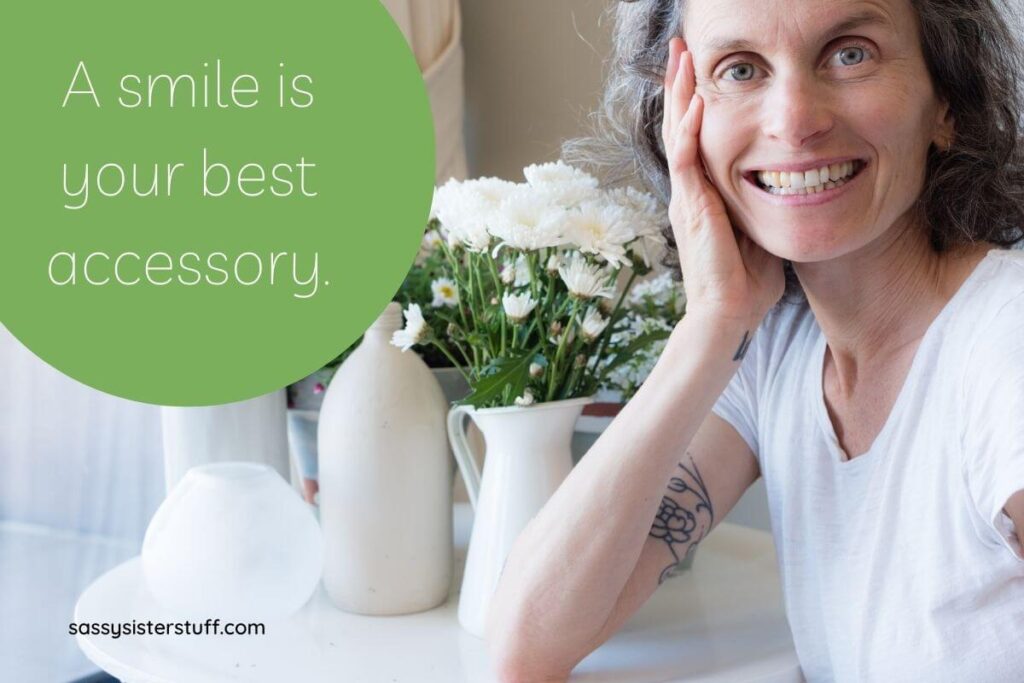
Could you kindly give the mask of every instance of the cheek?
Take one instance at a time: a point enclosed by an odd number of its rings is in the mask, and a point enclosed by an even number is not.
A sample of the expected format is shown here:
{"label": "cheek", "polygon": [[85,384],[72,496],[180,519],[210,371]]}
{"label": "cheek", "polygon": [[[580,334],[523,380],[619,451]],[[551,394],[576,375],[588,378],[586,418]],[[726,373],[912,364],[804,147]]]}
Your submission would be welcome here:
{"label": "cheek", "polygon": [[726,193],[731,191],[730,186],[733,181],[732,172],[744,148],[748,146],[748,141],[756,140],[756,129],[750,127],[750,122],[755,119],[734,102],[720,102],[707,98],[700,136],[700,150],[709,173],[719,188]]}

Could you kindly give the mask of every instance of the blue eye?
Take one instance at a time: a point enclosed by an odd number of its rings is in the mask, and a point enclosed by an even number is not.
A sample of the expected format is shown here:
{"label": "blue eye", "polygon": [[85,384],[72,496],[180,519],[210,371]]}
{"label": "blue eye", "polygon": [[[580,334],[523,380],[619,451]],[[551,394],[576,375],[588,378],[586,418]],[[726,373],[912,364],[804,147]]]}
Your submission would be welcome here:
{"label": "blue eye", "polygon": [[747,81],[753,78],[755,71],[755,67],[749,63],[737,63],[727,68],[725,73],[730,75],[733,77],[726,80]]}
{"label": "blue eye", "polygon": [[835,53],[839,58],[840,63],[845,66],[854,66],[860,64],[867,58],[867,54],[864,48],[856,46],[847,46]]}

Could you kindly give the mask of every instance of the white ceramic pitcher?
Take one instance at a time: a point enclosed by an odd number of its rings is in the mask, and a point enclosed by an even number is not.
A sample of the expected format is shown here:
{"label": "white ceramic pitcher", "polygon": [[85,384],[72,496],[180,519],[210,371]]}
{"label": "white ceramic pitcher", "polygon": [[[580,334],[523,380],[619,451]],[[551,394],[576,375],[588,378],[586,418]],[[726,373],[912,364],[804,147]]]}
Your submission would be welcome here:
{"label": "white ceramic pitcher", "polygon": [[[475,516],[461,589],[458,616],[463,629],[479,637],[483,636],[487,609],[509,552],[519,533],[548,500],[572,469],[571,442],[575,424],[584,406],[594,400],[588,397],[537,404],[533,406],[478,409],[468,406],[454,406],[448,414],[448,435],[474,510]],[[486,444],[486,462],[482,476],[466,439],[465,416],[471,417],[483,433]]]}

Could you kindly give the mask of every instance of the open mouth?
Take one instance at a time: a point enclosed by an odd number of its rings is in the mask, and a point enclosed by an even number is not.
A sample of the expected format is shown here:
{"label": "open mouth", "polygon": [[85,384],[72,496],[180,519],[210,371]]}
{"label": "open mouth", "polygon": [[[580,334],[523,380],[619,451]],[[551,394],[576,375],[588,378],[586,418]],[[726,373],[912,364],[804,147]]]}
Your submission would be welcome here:
{"label": "open mouth", "polygon": [[804,195],[816,194],[839,188],[852,180],[865,168],[866,162],[859,160],[852,160],[802,172],[754,171],[746,174],[746,179],[766,193],[779,196]]}

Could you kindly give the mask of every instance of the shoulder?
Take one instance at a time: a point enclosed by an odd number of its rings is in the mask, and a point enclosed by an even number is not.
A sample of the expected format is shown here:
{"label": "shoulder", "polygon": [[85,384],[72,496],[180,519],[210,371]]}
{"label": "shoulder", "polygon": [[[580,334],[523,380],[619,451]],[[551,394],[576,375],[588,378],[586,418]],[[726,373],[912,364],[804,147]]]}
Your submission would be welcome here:
{"label": "shoulder", "polygon": [[982,265],[984,269],[961,310],[964,325],[969,326],[971,344],[967,359],[968,364],[981,363],[987,365],[994,359],[1014,359],[1017,365],[1024,367],[1024,309],[1024,251],[992,251]]}

